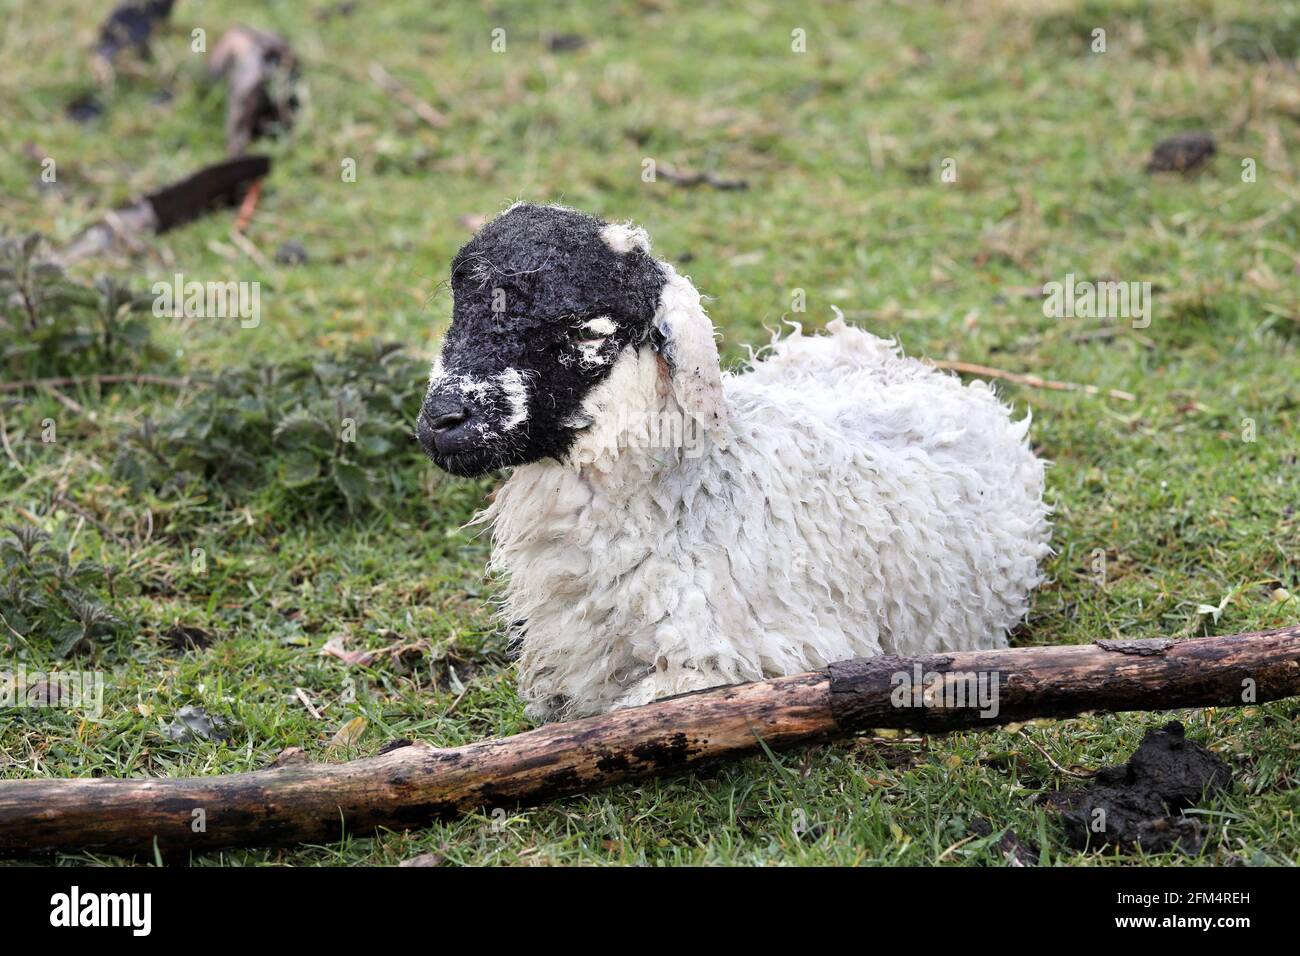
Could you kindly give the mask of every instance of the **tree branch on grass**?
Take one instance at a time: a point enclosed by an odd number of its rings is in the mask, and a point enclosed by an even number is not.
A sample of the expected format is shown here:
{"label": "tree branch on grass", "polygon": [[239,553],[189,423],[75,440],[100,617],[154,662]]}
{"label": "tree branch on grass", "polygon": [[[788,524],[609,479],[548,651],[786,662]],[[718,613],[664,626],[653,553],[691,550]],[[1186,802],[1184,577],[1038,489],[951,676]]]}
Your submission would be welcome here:
{"label": "tree branch on grass", "polygon": [[[816,672],[703,691],[576,721],[552,724],[518,735],[446,749],[401,740],[376,756],[337,764],[294,763],[254,773],[174,779],[61,779],[0,782],[0,852],[11,854],[56,850],[199,852],[226,847],[338,840],[343,830],[365,836],[379,828],[410,828],[477,810],[530,804],[772,750],[785,749],[887,727],[936,732],[981,729],[1037,718],[1074,716],[1089,711],[1160,710],[1263,702],[1300,694],[1300,631],[1300,625],[1275,631],[1181,640],[1098,641],[1094,644],[945,653],[914,658],[882,657],[845,661]],[[991,702],[970,685],[980,679],[996,690]]]}
{"label": "tree branch on grass", "polygon": [[0,393],[17,392],[47,388],[88,385],[119,384],[149,384],[180,388],[190,384],[190,378],[169,377],[151,374],[108,374],[104,375],[73,376],[33,379],[11,382],[0,382]]}
{"label": "tree branch on grass", "polygon": [[1008,371],[964,361],[923,359],[929,364],[942,369],[983,377],[1003,380],[1031,387],[1062,391],[1080,391],[1090,395],[1105,395],[1115,399],[1132,402],[1136,400],[1136,396],[1129,392],[1115,389],[1104,389],[1091,385],[1045,379],[1035,375]]}

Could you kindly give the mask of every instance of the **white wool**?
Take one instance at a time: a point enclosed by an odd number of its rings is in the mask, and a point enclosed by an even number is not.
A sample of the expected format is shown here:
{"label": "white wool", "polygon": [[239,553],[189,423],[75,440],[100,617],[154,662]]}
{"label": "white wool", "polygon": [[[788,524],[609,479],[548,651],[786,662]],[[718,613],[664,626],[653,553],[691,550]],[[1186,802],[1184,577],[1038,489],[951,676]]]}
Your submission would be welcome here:
{"label": "white wool", "polygon": [[518,370],[511,368],[500,373],[497,378],[498,384],[511,410],[510,416],[504,423],[502,427],[503,431],[511,431],[527,420],[528,416],[527,390],[524,378]]}
{"label": "white wool", "polygon": [[590,335],[599,337],[581,341],[579,345],[579,360],[581,365],[587,367],[595,367],[609,364],[613,356],[602,351],[608,337],[615,333],[617,326],[609,316],[599,316],[583,323],[582,329]]}
{"label": "white wool", "polygon": [[665,340],[666,358],[673,367],[671,382],[678,403],[689,417],[711,432],[720,443],[726,443],[727,406],[722,389],[722,378],[713,327],[702,307],[699,293],[686,277],[680,276],[670,264],[661,262],[667,281],[660,294],[660,300],[653,322]]}
{"label": "white wool", "polygon": [[604,344],[604,339],[593,342],[581,343],[579,347],[579,362],[581,367],[591,368],[609,364],[610,356],[601,353],[601,349]]}
{"label": "white wool", "polygon": [[[1005,646],[1007,631],[1026,614],[1030,592],[1041,580],[1038,563],[1050,553],[1043,465],[1027,446],[1028,417],[1016,423],[988,385],[961,381],[903,356],[895,345],[835,320],[823,336],[789,335],[744,373],[719,375],[712,330],[688,281],[670,282],[658,321],[669,331],[669,363],[647,347],[621,352],[606,381],[589,395],[579,424],[588,424],[565,462],[545,461],[517,467],[480,519],[493,521],[493,568],[506,576],[503,618],[523,625],[520,686],[533,717],[550,719],[594,713],[710,686],[798,673],[856,656],[922,653]],[[675,417],[701,426],[672,441],[655,440],[652,422]]]}
{"label": "white wool", "polygon": [[612,250],[620,254],[626,254],[635,248],[650,253],[650,239],[645,229],[630,223],[616,223],[606,226],[601,232],[601,238]]}

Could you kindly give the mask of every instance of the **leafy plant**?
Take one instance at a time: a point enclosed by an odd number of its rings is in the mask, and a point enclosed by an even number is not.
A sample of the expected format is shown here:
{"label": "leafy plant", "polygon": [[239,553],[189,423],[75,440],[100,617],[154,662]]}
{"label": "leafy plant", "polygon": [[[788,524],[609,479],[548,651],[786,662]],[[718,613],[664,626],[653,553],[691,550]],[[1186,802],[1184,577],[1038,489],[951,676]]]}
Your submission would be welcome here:
{"label": "leafy plant", "polygon": [[67,553],[58,553],[49,545],[49,534],[31,525],[6,526],[0,544],[0,625],[5,643],[11,647],[20,638],[26,641],[48,641],[59,658],[90,649],[98,642],[115,636],[124,623],[105,603],[99,591],[109,584],[106,568],[94,562],[73,562]]}
{"label": "leafy plant", "polygon": [[407,416],[420,406],[424,375],[417,362],[400,354],[399,346],[372,343],[324,361],[261,362],[226,370],[200,384],[189,403],[161,423],[148,421],[130,433],[114,464],[115,474],[129,481],[137,492],[150,489],[164,497],[189,490],[195,482],[204,482],[227,500],[269,485],[283,490],[294,506],[319,509],[341,504],[353,513],[371,504],[387,475],[418,458]]}
{"label": "leafy plant", "polygon": [[150,299],[135,295],[108,277],[98,277],[91,286],[70,279],[60,266],[43,257],[40,236],[34,234],[16,238],[0,235],[0,368],[13,378],[28,378],[128,372],[160,359],[160,352],[152,346],[148,319],[139,315]]}

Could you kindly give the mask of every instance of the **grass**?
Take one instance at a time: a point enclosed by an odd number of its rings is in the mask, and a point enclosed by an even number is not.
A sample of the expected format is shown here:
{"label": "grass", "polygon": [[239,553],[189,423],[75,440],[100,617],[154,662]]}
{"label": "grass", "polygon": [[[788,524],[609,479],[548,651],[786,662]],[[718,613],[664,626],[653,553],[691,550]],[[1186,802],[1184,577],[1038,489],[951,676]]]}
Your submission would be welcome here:
{"label": "grass", "polygon": [[[296,130],[264,147],[276,164],[250,232],[262,263],[231,242],[227,214],[167,234],[135,261],[85,265],[141,292],[172,277],[262,283],[262,320],[153,319],[152,339],[176,370],[218,381],[254,361],[326,361],[374,339],[403,343],[414,366],[433,353],[451,310],[440,280],[469,231],[459,221],[528,197],[638,221],[707,295],[730,362],[789,317],[820,328],[838,305],[850,320],[900,340],[911,354],[964,360],[1135,393],[1136,402],[1004,385],[1005,398],[1034,416],[1033,438],[1049,469],[1057,552],[1016,645],[1073,643],[1114,636],[1197,635],[1273,627],[1300,621],[1300,451],[1295,373],[1300,364],[1299,6],[1295,2],[863,4],[808,9],[752,0],[723,9],[667,0],[560,6],[505,2],[484,13],[405,0],[338,13],[330,3],[182,3],[150,62],[101,95],[106,115],[84,126],[64,118],[65,103],[86,89],[95,26],[80,4],[23,5],[0,24],[3,227],[65,241],[100,212],[222,156],[223,91],[206,80],[189,31],[246,22],[288,35],[302,56],[309,97]],[[1,394],[0,519],[46,530],[49,557],[97,563],[80,585],[119,620],[69,652],[53,626],[0,640],[3,664],[105,671],[104,716],[17,709],[0,722],[0,777],[184,775],[259,769],[290,745],[327,760],[370,753],[397,736],[451,745],[526,729],[503,636],[489,614],[485,541],[462,529],[493,483],[440,480],[404,445],[375,470],[373,502],[354,506],[321,484],[305,496],[282,480],[292,449],[263,436],[252,479],[226,484],[205,464],[185,483],[132,485],[112,465],[145,422],[181,417],[210,391],[126,385]],[[500,814],[327,846],[197,856],[195,864],[388,864],[428,851],[451,863],[1003,864],[996,840],[1009,826],[1056,865],[1182,864],[1181,857],[1073,850],[1031,796],[1068,784],[1020,734],[996,730],[911,742],[853,741]],[[1300,709],[1287,703],[1176,714],[1237,770],[1236,790],[1203,806],[1211,836],[1197,863],[1300,863]],[[1153,283],[1151,325],[1044,317],[1039,288],[1066,275]],[[1064,766],[1120,762],[1166,714],[1090,717],[1023,728]],[[1152,145],[1170,133],[1210,129],[1220,150],[1206,171],[1187,177],[1142,172]],[[641,179],[644,159],[748,179],[748,191],[690,189]],[[368,78],[374,60],[449,118],[446,130],[432,130]],[[187,704],[226,718],[228,741],[172,741],[165,728]],[[341,639],[349,649],[401,648],[354,667],[321,650]],[[292,239],[309,251],[305,266],[277,266],[271,254]],[[212,640],[197,650],[170,636],[181,624]],[[581,34],[582,49],[552,53],[550,37]],[[358,715],[366,728],[352,743],[330,740]],[[57,184],[40,185],[40,157],[56,160]],[[1093,28],[1106,29],[1107,52],[1090,51]],[[490,50],[493,28],[506,29],[506,52]],[[806,31],[807,53],[791,52],[793,29]],[[941,181],[945,158],[956,160],[957,182]],[[794,289],[805,291],[807,313],[792,313]],[[57,442],[40,441],[46,418],[57,424]],[[344,159],[356,160],[356,182],[341,180]],[[416,402],[387,419],[412,424]]]}

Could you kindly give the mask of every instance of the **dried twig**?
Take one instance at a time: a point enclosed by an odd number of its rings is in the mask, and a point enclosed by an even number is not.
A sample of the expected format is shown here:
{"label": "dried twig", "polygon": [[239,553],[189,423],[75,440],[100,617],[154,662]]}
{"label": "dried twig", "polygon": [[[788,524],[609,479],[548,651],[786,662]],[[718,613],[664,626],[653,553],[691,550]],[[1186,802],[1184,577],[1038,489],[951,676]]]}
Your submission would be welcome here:
{"label": "dried twig", "polygon": [[1081,779],[1090,779],[1096,775],[1097,771],[1076,771],[1060,765],[1048,752],[1021,729],[1017,731],[1018,735],[1034,747],[1043,758],[1048,762],[1050,766],[1058,772],[1069,776]]}
{"label": "dried twig", "polygon": [[304,706],[312,717],[317,720],[323,719],[322,716],[310,699],[303,688],[295,686],[294,691],[295,695]]}
{"label": "dried twig", "polygon": [[37,389],[96,384],[152,384],[180,388],[190,384],[190,378],[176,378],[143,373],[141,374],[113,374],[32,379],[12,382],[0,382],[0,392],[18,392]]}
{"label": "dried twig", "polygon": [[369,75],[380,87],[408,108],[427,124],[435,129],[441,130],[446,128],[449,124],[446,116],[426,102],[417,97],[399,81],[385,70],[383,66],[376,62],[371,62],[369,66]]}
{"label": "dried twig", "polygon": [[26,638],[12,626],[3,613],[0,613],[0,622],[15,638],[21,642],[26,643]]}
{"label": "dried twig", "polygon": [[468,692],[469,687],[465,686],[444,713],[444,717],[450,716],[456,709]]}
{"label": "dried twig", "polygon": [[118,534],[64,493],[59,493],[52,503],[53,507],[64,506],[95,526],[104,535],[111,538],[120,545],[125,545],[129,543],[126,538]]}
{"label": "dried twig", "polygon": [[25,469],[16,456],[10,444],[7,434],[7,427],[3,415],[0,415],[0,444],[14,467],[21,472],[25,472]]}
{"label": "dried twig", "polygon": [[716,189],[727,191],[732,190],[746,190],[749,186],[748,181],[743,179],[731,179],[720,177],[710,172],[694,171],[682,169],[666,164],[659,164],[656,174],[669,182],[679,186],[691,187],[699,185],[706,185]]}
{"label": "dried twig", "polygon": [[1045,379],[1035,375],[1008,371],[964,361],[926,359],[922,360],[936,367],[961,373],[1003,380],[1032,387],[1063,391],[1079,391],[1091,395],[1105,395],[1115,399],[1132,402],[1136,400],[1136,396],[1129,392],[1115,389],[1104,389],[1091,385]]}
{"label": "dried twig", "polygon": [[56,388],[52,386],[47,386],[46,391],[61,404],[75,414],[81,415],[85,413],[85,408],[79,403],[65,395]]}
{"label": "dried twig", "polygon": [[257,246],[245,235],[237,229],[232,229],[229,235],[232,243],[262,268],[268,270],[272,267],[270,262]]}

